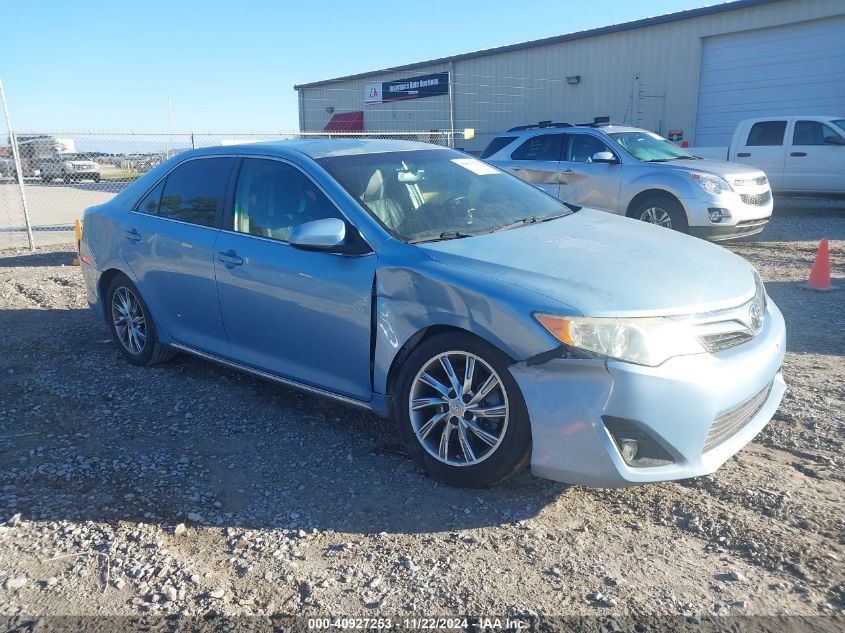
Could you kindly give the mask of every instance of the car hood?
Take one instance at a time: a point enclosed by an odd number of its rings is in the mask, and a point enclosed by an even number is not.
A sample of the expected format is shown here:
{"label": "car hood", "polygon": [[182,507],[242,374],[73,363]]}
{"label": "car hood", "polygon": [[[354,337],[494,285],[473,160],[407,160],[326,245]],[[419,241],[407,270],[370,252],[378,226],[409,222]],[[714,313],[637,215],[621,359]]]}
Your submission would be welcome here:
{"label": "car hood", "polygon": [[737,306],[751,298],[755,290],[753,269],[746,261],[717,245],[664,228],[590,209],[583,209],[577,213],[556,220],[474,237],[420,244],[419,248],[435,261],[477,274],[484,274],[538,293],[572,307],[587,316],[646,316],[692,314]]}
{"label": "car hood", "polygon": [[726,179],[740,176],[748,178],[751,177],[757,177],[765,175],[763,171],[747,165],[716,160],[700,159],[689,159],[687,160],[674,160],[669,162],[656,164],[687,170],[704,172],[717,175]]}

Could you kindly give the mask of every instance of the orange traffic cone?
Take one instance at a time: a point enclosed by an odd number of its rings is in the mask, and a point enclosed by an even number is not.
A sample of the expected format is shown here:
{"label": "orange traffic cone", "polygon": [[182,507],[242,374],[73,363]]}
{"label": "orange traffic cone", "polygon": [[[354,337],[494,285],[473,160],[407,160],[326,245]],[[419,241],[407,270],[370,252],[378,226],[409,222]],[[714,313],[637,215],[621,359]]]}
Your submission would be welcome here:
{"label": "orange traffic cone", "polygon": [[816,257],[805,288],[821,291],[827,291],[835,290],[839,289],[831,284],[831,273],[829,252],[828,239],[823,239],[820,243]]}

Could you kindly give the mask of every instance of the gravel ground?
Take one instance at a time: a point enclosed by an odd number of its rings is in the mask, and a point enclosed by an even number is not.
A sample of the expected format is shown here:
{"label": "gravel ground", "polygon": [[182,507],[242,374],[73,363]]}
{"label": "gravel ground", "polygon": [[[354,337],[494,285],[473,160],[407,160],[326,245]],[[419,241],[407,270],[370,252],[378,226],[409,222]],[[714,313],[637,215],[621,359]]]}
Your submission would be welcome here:
{"label": "gravel ground", "polygon": [[621,490],[594,490],[537,479],[526,472],[490,490],[459,490],[440,486],[425,478],[401,452],[389,421],[182,355],[162,367],[138,368],[125,364],[109,340],[106,328],[87,308],[78,267],[70,267],[70,245],[0,253],[0,616],[176,614],[385,614],[683,615],[694,619],[716,614],[845,614],[845,476],[842,469],[845,410],[845,292],[815,293],[802,289],[820,237],[830,237],[835,282],[845,286],[845,215],[836,210],[789,210],[785,204],[761,237],[728,246],[758,268],[787,320],[789,341],[784,371],[790,388],[775,418],[756,440],[711,477]]}

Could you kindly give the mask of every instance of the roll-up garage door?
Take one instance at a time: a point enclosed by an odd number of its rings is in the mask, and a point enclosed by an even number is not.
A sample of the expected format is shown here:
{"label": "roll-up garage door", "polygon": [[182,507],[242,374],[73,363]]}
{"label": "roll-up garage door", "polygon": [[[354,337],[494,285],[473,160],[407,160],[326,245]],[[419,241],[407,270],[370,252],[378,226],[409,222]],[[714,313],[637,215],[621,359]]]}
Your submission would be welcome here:
{"label": "roll-up garage door", "polygon": [[695,146],[727,146],[736,124],[743,119],[773,115],[808,114],[845,116],[845,16],[762,29],[705,38],[703,42],[695,140]]}

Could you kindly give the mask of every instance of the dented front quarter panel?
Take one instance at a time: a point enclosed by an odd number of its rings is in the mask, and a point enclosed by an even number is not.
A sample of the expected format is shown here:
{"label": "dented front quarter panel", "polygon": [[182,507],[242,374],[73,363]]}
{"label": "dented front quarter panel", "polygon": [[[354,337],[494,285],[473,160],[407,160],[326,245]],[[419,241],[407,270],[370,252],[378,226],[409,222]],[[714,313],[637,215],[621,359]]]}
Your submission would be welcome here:
{"label": "dented front quarter panel", "polygon": [[388,378],[396,356],[414,335],[432,326],[448,326],[466,330],[495,346],[515,361],[521,361],[556,348],[557,342],[530,316],[535,312],[552,312],[560,314],[578,314],[572,307],[534,292],[485,275],[440,263],[430,258],[418,247],[393,240],[381,245],[376,280],[376,299],[374,345],[373,388],[376,393],[388,393]]}

